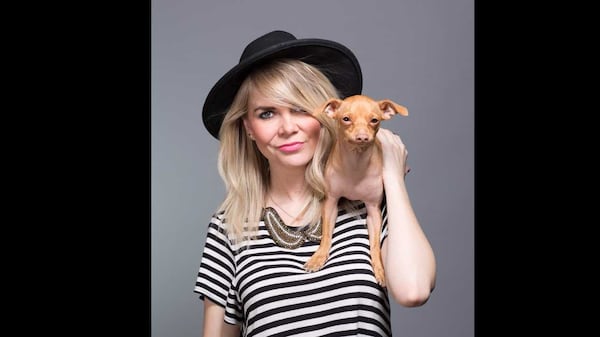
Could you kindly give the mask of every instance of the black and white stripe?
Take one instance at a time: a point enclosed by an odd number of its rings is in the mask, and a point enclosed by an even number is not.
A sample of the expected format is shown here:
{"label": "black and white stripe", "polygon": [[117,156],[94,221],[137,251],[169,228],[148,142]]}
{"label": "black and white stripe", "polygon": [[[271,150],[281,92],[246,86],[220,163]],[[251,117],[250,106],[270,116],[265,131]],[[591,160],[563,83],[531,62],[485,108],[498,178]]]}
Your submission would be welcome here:
{"label": "black and white stripe", "polygon": [[[336,222],[329,259],[320,271],[312,273],[305,272],[303,265],[317,249],[319,243],[307,241],[299,248],[289,249],[278,247],[270,237],[264,223],[260,223],[257,238],[246,247],[246,241],[234,246],[225,233],[222,217],[218,216],[213,217],[209,226],[208,234],[194,291],[202,298],[207,297],[226,309],[225,321],[231,324],[241,324],[243,336],[343,336],[350,335],[391,336],[390,306],[386,290],[376,283],[370,260],[368,234],[366,226],[366,208],[361,203],[355,212],[340,211]],[[381,243],[387,236],[387,223],[386,208],[384,204]]]}

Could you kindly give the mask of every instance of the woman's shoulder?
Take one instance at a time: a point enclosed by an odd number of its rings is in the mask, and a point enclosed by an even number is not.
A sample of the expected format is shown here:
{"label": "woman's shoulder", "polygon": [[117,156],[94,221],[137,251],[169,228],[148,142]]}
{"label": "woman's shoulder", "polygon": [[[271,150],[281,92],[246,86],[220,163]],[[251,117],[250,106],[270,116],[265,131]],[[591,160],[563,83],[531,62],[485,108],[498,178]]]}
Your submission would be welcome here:
{"label": "woman's shoulder", "polygon": [[209,225],[209,230],[217,231],[218,232],[226,236],[227,234],[227,226],[224,215],[224,212],[220,211],[222,212],[217,212],[212,215],[208,227]]}
{"label": "woman's shoulder", "polygon": [[[342,220],[348,217],[366,217],[367,210],[366,206],[364,202],[360,200],[350,200],[342,198],[338,206],[338,220]],[[387,206],[386,202],[385,195],[380,205],[380,209],[383,215],[387,214]]]}

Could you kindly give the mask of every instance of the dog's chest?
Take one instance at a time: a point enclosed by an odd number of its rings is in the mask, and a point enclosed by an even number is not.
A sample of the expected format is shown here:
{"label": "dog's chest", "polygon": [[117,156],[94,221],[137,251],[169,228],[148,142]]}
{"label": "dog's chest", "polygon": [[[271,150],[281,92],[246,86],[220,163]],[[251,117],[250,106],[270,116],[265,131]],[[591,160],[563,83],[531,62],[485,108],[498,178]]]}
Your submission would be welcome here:
{"label": "dog's chest", "polygon": [[344,197],[350,200],[374,201],[378,201],[383,192],[383,182],[381,172],[380,170],[368,171],[364,173],[350,172],[344,172],[331,170],[327,175],[329,187],[329,194],[338,197]]}

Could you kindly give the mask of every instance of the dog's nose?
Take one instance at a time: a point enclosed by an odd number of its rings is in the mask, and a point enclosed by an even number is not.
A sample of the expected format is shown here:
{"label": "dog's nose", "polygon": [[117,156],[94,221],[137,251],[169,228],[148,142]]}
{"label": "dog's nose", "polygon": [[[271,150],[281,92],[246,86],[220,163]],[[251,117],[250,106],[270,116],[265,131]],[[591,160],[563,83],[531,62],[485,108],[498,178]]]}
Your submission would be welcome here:
{"label": "dog's nose", "polygon": [[360,142],[367,142],[369,141],[369,137],[368,134],[364,133],[359,133],[361,134],[357,134],[355,138],[355,141]]}

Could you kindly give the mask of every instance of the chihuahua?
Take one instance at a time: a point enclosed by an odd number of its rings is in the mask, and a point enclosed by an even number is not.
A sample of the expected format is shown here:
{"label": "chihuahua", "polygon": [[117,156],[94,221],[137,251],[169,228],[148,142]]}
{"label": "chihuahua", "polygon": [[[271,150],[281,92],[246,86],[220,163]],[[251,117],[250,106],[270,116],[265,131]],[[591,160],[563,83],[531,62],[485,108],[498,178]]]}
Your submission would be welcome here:
{"label": "chihuahua", "polygon": [[343,100],[337,99],[330,99],[319,108],[315,113],[323,113],[336,121],[336,137],[325,167],[325,175],[327,186],[327,193],[322,202],[321,220],[322,224],[322,237],[318,249],[306,263],[303,267],[308,271],[313,272],[322,268],[329,256],[339,200],[343,197],[349,200],[359,200],[365,203],[367,211],[366,221],[369,238],[371,262],[376,280],[380,285],[385,287],[385,276],[381,252],[380,238],[382,222],[382,216],[380,208],[384,193],[382,173],[382,150],[380,142],[376,137],[381,121],[390,119],[394,114],[407,116],[408,112],[406,108],[390,100],[383,100],[377,101],[365,95],[354,95]]}

